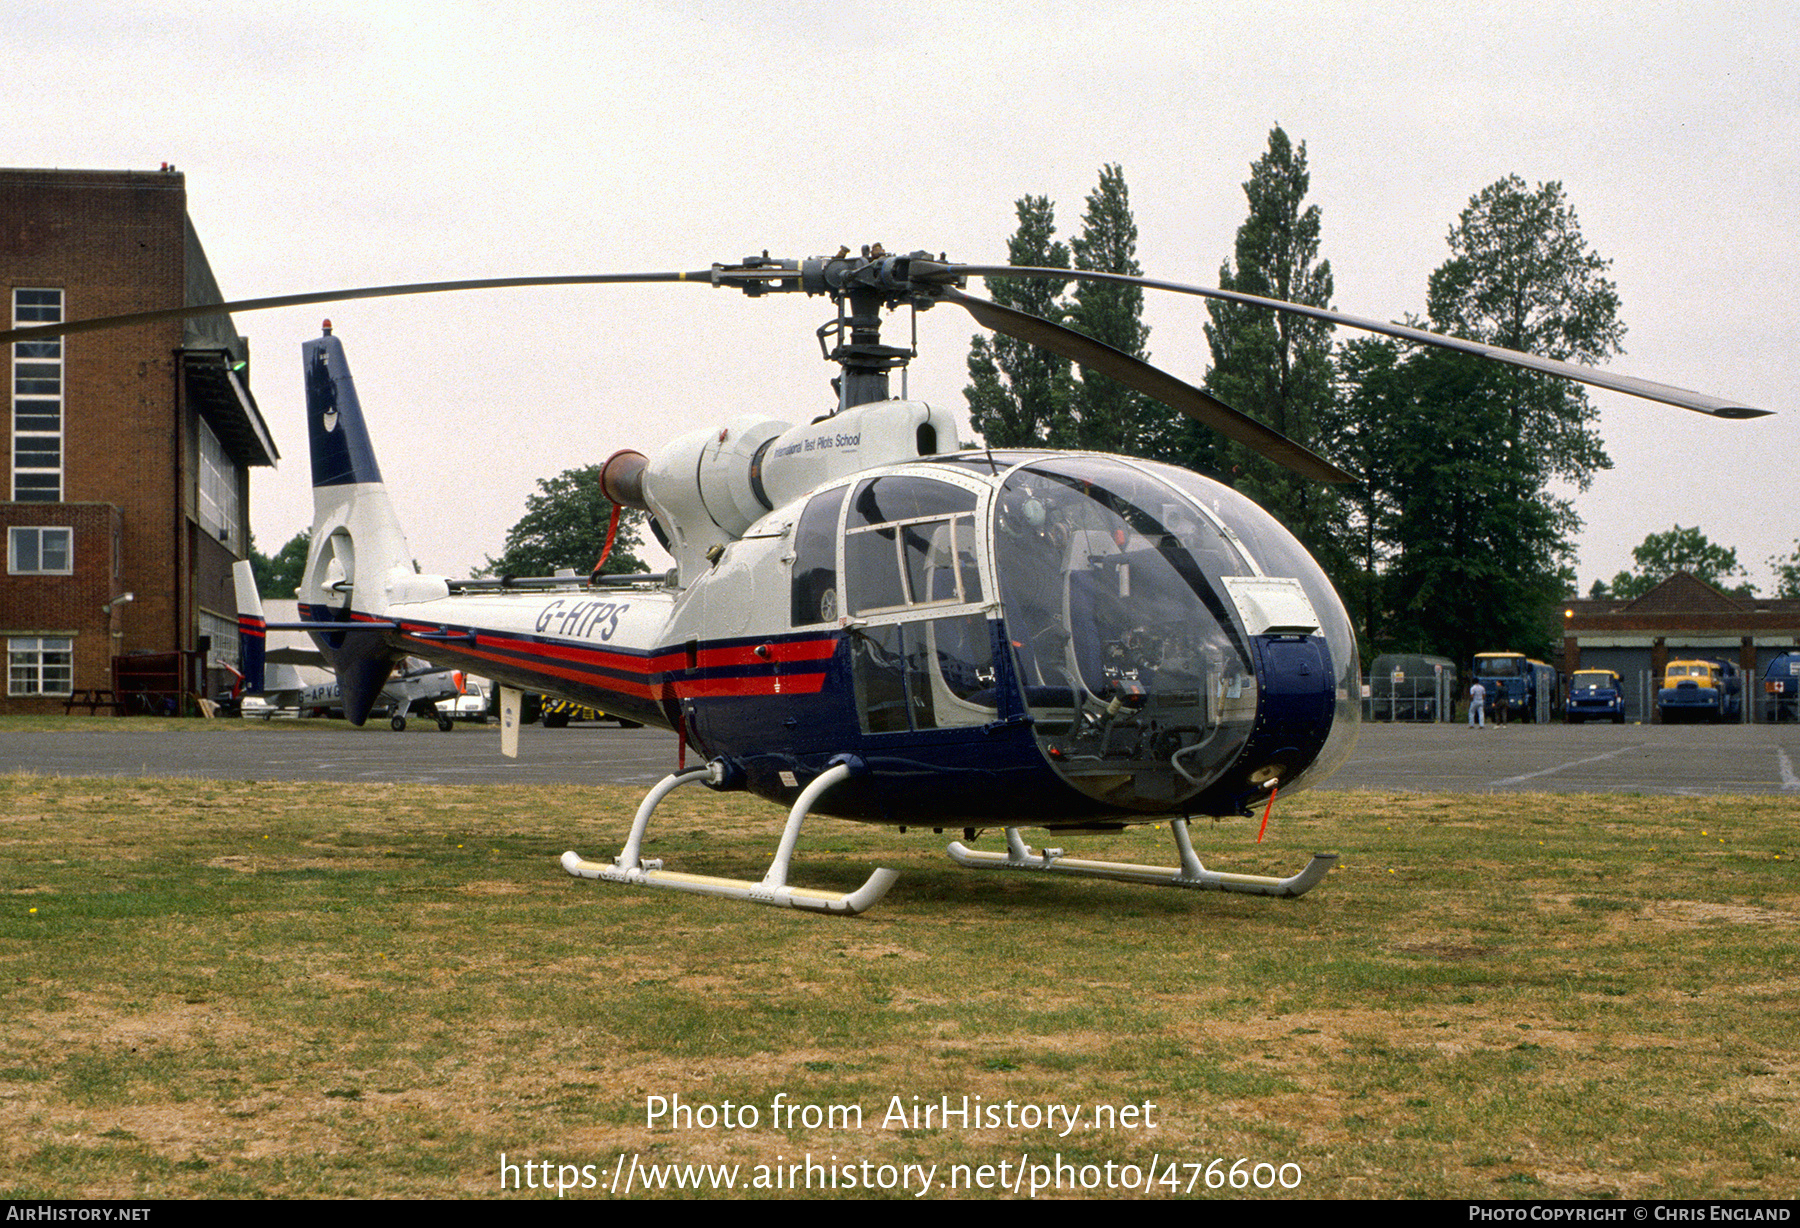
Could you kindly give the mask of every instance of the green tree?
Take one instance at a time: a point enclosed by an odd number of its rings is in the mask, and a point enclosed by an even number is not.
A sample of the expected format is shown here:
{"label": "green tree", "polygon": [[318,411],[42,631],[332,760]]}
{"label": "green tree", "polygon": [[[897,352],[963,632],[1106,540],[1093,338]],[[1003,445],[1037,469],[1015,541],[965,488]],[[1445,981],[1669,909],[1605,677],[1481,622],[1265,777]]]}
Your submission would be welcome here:
{"label": "green tree", "polygon": [[[1084,369],[1070,396],[1070,410],[1062,432],[1051,439],[1055,446],[1140,455],[1155,455],[1166,412],[1143,396],[1110,378]],[[1142,271],[1136,259],[1137,231],[1121,166],[1111,163],[1102,168],[1097,188],[1087,197],[1081,232],[1072,241],[1072,252],[1077,269],[1139,276]],[[1131,356],[1147,361],[1148,328],[1142,322],[1143,291],[1137,286],[1095,282],[1078,283],[1065,319],[1069,327]]]}
{"label": "green tree", "polygon": [[1404,428],[1389,438],[1392,558],[1382,585],[1391,616],[1390,629],[1402,644],[1428,647],[1463,662],[1482,650],[1515,649],[1537,654],[1547,651],[1555,628],[1554,611],[1566,588],[1567,525],[1543,493],[1542,480],[1506,433],[1507,406],[1482,394],[1489,374],[1476,364],[1436,361],[1428,354],[1415,356],[1406,364],[1412,412],[1394,425]]}
{"label": "green tree", "polygon": [[[1553,478],[1585,490],[1593,470],[1610,466],[1593,424],[1594,412],[1578,386],[1456,353],[1428,349],[1405,356],[1390,341],[1365,342],[1360,365],[1384,380],[1378,399],[1350,376],[1349,404],[1380,402],[1383,412],[1360,451],[1383,456],[1369,500],[1382,509],[1392,552],[1381,583],[1393,644],[1427,646],[1462,661],[1480,650],[1510,647],[1538,652],[1554,637],[1556,603],[1566,589],[1572,537],[1581,524],[1570,501],[1549,492]],[[1602,275],[1608,263],[1589,250],[1558,183],[1542,184],[1534,193],[1514,175],[1475,195],[1449,234],[1451,258],[1432,275],[1429,292],[1430,323],[1440,332],[1565,360],[1595,362],[1617,352],[1622,334],[1616,291]],[[1391,358],[1375,361],[1379,348],[1393,350]]]}
{"label": "green tree", "polygon": [[311,540],[310,529],[305,529],[294,536],[272,557],[261,554],[252,543],[250,557],[259,594],[268,599],[292,599],[302,580]]}
{"label": "green tree", "polygon": [[[1204,387],[1226,404],[1253,417],[1303,445],[1318,450],[1323,431],[1334,425],[1336,394],[1330,325],[1309,318],[1214,300],[1207,305],[1211,321],[1205,329],[1213,357]],[[1267,150],[1251,167],[1251,177],[1243,186],[1250,212],[1236,235],[1235,265],[1228,259],[1219,270],[1220,288],[1329,309],[1334,286],[1328,262],[1319,261],[1320,210],[1304,203],[1310,182],[1304,143],[1296,148],[1279,125],[1271,131]],[[1298,476],[1244,446],[1221,440],[1209,430],[1184,420],[1177,435],[1192,444],[1176,463],[1229,474],[1233,485],[1263,506],[1300,538],[1337,581],[1349,573],[1344,500],[1331,488]]]}
{"label": "green tree", "polygon": [[[1033,344],[1001,335],[974,336],[968,361],[971,382],[965,391],[974,427],[991,447],[1042,447],[1068,431],[1070,362]],[[1069,247],[1055,239],[1054,205],[1047,197],[1025,196],[1015,203],[1020,226],[1008,243],[1010,264],[1021,266],[1060,268],[1070,267]],[[987,285],[991,298],[1000,304],[1061,324],[1065,311],[1059,297],[1068,283],[1049,279],[995,279]]]}
{"label": "green tree", "polygon": [[[502,555],[488,560],[480,574],[499,576],[547,576],[567,567],[584,576],[594,567],[604,548],[613,505],[601,493],[598,480],[601,466],[597,464],[567,470],[552,478],[538,480],[538,490],[526,498],[526,514],[508,530]],[[645,572],[645,565],[633,552],[641,546],[637,512],[623,512],[612,551],[602,571],[609,574]]]}
{"label": "green tree", "polygon": [[1633,571],[1617,573],[1610,585],[1612,595],[1621,599],[1636,599],[1677,572],[1686,572],[1717,588],[1743,596],[1754,596],[1754,587],[1746,583],[1730,586],[1730,579],[1746,575],[1745,569],[1739,564],[1735,550],[1711,543],[1698,527],[1686,528],[1676,525],[1669,532],[1649,534],[1632,552],[1636,566]]}
{"label": "green tree", "polygon": [[1768,560],[1770,568],[1775,574],[1777,587],[1775,595],[1780,598],[1800,598],[1800,539],[1796,539],[1794,552],[1785,558],[1778,556],[1773,556]]}
{"label": "green tree", "polygon": [[[1516,174],[1494,184],[1474,197],[1447,238],[1453,255],[1430,279],[1428,310],[1435,331],[1555,359],[1594,365],[1620,353],[1625,327],[1619,320],[1616,286],[1603,276],[1611,263],[1589,249],[1559,182],[1544,183],[1533,193]],[[1545,478],[1560,478],[1585,491],[1595,470],[1612,467],[1594,425],[1597,415],[1580,384],[1486,362],[1481,397],[1503,401],[1509,438]],[[1482,361],[1443,353],[1444,361]],[[1565,499],[1558,513],[1572,516],[1572,507]]]}
{"label": "green tree", "polygon": [[1342,495],[1347,511],[1341,546],[1349,565],[1332,577],[1357,627],[1361,645],[1367,655],[1389,640],[1389,606],[1384,575],[1395,553],[1394,538],[1399,511],[1393,443],[1417,417],[1416,388],[1398,347],[1382,339],[1360,337],[1347,340],[1336,353],[1336,368],[1343,395],[1326,413],[1335,457],[1360,479]]}

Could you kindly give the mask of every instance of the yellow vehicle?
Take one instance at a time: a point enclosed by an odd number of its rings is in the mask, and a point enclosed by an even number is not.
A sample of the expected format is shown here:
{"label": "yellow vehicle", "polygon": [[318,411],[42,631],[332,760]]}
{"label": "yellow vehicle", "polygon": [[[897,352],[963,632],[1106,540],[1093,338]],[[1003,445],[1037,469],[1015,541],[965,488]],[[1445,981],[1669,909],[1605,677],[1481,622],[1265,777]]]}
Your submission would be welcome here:
{"label": "yellow vehicle", "polygon": [[1704,660],[1674,660],[1667,664],[1657,702],[1663,724],[1703,720],[1716,722],[1738,719],[1741,713],[1742,692],[1737,670],[1731,664]]}
{"label": "yellow vehicle", "polygon": [[614,720],[623,728],[639,728],[642,724],[614,716],[592,707],[566,700],[545,698],[542,703],[542,723],[547,728],[564,728],[572,721],[589,721]]}

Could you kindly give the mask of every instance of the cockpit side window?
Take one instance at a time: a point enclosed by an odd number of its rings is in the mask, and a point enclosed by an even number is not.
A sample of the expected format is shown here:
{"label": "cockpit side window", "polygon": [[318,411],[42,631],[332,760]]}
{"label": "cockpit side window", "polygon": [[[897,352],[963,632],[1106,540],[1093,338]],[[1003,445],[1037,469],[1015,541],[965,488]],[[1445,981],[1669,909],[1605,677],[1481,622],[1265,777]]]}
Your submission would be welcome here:
{"label": "cockpit side window", "polygon": [[975,510],[976,494],[963,487],[928,478],[900,475],[865,480],[857,486],[847,523],[847,529],[897,522],[930,519]]}
{"label": "cockpit side window", "polygon": [[983,600],[976,558],[975,493],[946,483],[911,477],[885,477],[865,481],[856,488],[846,525],[845,557],[851,614],[898,612],[924,606],[971,604]]}
{"label": "cockpit side window", "polygon": [[835,623],[839,614],[837,562],[838,519],[848,488],[840,487],[814,497],[801,514],[795,532],[795,558],[791,574],[791,625],[796,627],[825,623]]}
{"label": "cockpit side window", "polygon": [[847,614],[871,617],[871,625],[856,627],[852,655],[857,704],[865,733],[902,733],[992,722],[997,705],[988,614],[968,609],[986,600],[978,563],[977,493],[964,487],[927,478],[893,474],[860,482],[850,496],[844,533],[844,583]]}

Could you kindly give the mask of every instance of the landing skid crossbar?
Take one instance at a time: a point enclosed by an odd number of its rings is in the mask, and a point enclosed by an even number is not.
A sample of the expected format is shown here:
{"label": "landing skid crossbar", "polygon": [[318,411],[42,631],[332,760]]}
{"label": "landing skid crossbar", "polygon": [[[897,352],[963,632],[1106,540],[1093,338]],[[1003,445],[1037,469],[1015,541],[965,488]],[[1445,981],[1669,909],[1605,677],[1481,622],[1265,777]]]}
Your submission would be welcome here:
{"label": "landing skid crossbar", "polygon": [[853,774],[852,765],[838,762],[810,783],[795,801],[770,869],[760,882],[662,870],[662,860],[640,857],[649,817],[666,796],[681,785],[707,780],[713,773],[709,766],[667,776],[648,792],[636,814],[630,836],[620,857],[609,863],[588,861],[572,850],[562,854],[561,865],[571,876],[744,900],[771,906],[850,915],[860,914],[882,899],[899,875],[886,867],[875,870],[862,886],[847,894],[789,886],[786,879],[802,822],[811,807],[828,788]]}
{"label": "landing skid crossbar", "polygon": [[1031,850],[1013,826],[1005,829],[1007,853],[970,850],[960,842],[952,842],[946,851],[957,864],[970,868],[1039,871],[1200,890],[1211,890],[1271,896],[1297,897],[1320,883],[1338,861],[1337,853],[1316,854],[1300,872],[1287,878],[1207,871],[1194,852],[1184,818],[1171,821],[1181,863],[1180,867],[1162,867],[1064,857],[1062,849]]}

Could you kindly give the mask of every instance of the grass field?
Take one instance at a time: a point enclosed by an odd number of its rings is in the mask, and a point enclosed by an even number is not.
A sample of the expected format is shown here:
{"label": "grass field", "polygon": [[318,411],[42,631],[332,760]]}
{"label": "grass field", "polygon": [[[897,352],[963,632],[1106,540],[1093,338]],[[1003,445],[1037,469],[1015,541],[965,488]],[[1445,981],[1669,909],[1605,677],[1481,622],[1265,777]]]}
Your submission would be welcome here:
{"label": "grass field", "polygon": [[[903,872],[889,898],[864,918],[834,919],[572,880],[554,865],[564,847],[603,857],[617,851],[637,796],[622,789],[370,787],[13,777],[0,790],[0,1197],[478,1196],[575,1180],[570,1196],[602,1196],[622,1163],[738,1165],[738,1189],[808,1157],[859,1183],[934,1164],[933,1197],[1003,1193],[945,1187],[1018,1175],[1077,1194],[1116,1196],[1135,1173],[1141,1195],[1230,1193],[1230,1166],[1286,1197],[1793,1197],[1800,1188],[1800,851],[1792,799],[1320,794],[1281,802],[1261,849],[1251,820],[1195,825],[1195,845],[1215,868],[1289,874],[1315,849],[1343,852],[1343,865],[1311,896],[1287,902],[955,869],[937,837],[814,820],[803,838],[792,881],[849,890],[877,863]],[[776,841],[782,812],[754,800],[683,789],[665,805],[647,850],[677,868],[757,879]],[[1056,837],[1073,854],[1170,862],[1166,830]],[[991,1129],[889,1119],[889,1109],[965,1102],[1016,1116]],[[838,1109],[834,1124],[772,1123],[775,1099]],[[1081,1106],[1075,1130],[1021,1125],[1027,1106]],[[725,1102],[758,1110],[755,1129],[703,1125]],[[696,1120],[646,1122],[654,1098],[702,1110]],[[1094,1127],[1097,1105],[1137,1110]]]}

